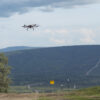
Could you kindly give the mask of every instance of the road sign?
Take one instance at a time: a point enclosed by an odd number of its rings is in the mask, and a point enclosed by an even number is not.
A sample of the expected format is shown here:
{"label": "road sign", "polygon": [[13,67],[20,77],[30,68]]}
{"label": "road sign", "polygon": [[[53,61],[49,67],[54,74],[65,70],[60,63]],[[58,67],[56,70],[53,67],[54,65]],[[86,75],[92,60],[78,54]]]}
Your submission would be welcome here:
{"label": "road sign", "polygon": [[50,80],[50,85],[54,85],[55,83],[55,81],[54,80]]}

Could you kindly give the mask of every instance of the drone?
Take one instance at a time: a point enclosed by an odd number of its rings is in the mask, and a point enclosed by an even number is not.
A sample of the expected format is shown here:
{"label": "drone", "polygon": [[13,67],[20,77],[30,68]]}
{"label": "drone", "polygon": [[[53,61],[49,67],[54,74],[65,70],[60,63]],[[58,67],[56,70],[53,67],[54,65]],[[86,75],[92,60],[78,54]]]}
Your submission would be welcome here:
{"label": "drone", "polygon": [[33,29],[33,31],[35,27],[36,28],[40,26],[36,24],[31,24],[33,25],[25,25],[21,27],[27,28],[27,31],[29,29]]}

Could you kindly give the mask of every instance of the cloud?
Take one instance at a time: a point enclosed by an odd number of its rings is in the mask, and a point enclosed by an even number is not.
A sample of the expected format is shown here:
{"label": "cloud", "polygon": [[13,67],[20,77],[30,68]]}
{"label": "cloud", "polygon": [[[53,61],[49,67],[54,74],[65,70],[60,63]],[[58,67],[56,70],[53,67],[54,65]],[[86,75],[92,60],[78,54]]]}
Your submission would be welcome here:
{"label": "cloud", "polygon": [[82,36],[82,39],[81,37],[80,42],[85,43],[86,43],[90,44],[95,43],[94,37],[95,39],[95,34],[93,30],[89,29],[81,29],[80,32]]}
{"label": "cloud", "polygon": [[65,45],[66,43],[67,42],[63,39],[57,39],[51,38],[50,41],[51,41],[57,45]]}
{"label": "cloud", "polygon": [[41,8],[42,11],[48,11],[46,12],[51,11],[52,11],[56,8],[73,8],[77,6],[85,5],[93,3],[99,2],[100,0],[0,0],[0,17],[5,17],[10,16],[14,13],[24,13],[32,9],[28,9],[30,8]]}
{"label": "cloud", "polygon": [[53,35],[50,37],[50,41],[56,45],[60,45],[58,46],[65,45],[70,45],[85,44],[95,44],[96,42],[96,40],[95,39],[97,34],[95,30],[87,28],[80,28],[71,30],[70,29],[68,30],[64,29],[52,30],[47,30],[45,31],[49,33]]}

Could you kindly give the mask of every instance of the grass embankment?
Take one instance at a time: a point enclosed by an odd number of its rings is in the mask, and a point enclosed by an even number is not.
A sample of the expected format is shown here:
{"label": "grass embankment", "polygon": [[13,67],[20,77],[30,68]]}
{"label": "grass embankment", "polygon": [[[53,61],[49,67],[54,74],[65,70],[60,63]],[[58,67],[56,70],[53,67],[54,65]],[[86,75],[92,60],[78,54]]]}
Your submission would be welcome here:
{"label": "grass embankment", "polygon": [[43,95],[45,96],[41,95],[38,100],[100,100],[100,87],[94,87],[92,88],[88,88],[79,90],[69,91],[70,92],[66,91],[67,92],[63,91],[65,92],[62,91],[57,92],[59,93],[45,94]]}
{"label": "grass embankment", "polygon": [[[91,88],[82,89],[78,90],[67,91],[63,90],[65,91],[60,91],[60,90],[55,92],[49,93],[44,93],[46,92],[42,93],[44,92],[40,93],[39,92],[35,93],[29,93],[26,95],[26,99],[25,100],[100,100],[100,87],[93,87]],[[16,94],[15,92],[16,97],[20,97],[20,95],[23,95],[23,97],[20,99],[17,100],[24,100],[23,98],[25,98],[25,95],[21,94],[23,93],[20,94]],[[13,94],[12,96],[13,100],[16,100],[18,99],[14,99],[13,96]],[[23,91],[25,88],[26,87],[23,87]],[[19,88],[17,87],[16,87],[17,89]],[[10,95],[11,95],[11,94],[7,94]],[[7,97],[9,97],[8,95]],[[3,98],[1,99],[3,100]],[[5,98],[4,100],[6,100]]]}
{"label": "grass embankment", "polygon": [[68,99],[69,97],[69,100],[100,100],[100,87],[91,87],[93,88],[88,88],[75,91],[73,91],[67,94],[67,96],[66,94],[64,98],[66,99],[67,98]]}

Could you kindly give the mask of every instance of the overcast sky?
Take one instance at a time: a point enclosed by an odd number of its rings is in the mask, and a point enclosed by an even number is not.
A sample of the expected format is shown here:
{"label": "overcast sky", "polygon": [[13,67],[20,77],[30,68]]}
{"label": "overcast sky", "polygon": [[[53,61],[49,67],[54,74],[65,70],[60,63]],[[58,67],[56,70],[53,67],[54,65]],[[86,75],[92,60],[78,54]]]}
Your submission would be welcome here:
{"label": "overcast sky", "polygon": [[[0,48],[3,48],[11,46],[30,46],[34,47],[47,46],[58,46],[77,45],[83,45],[100,44],[100,0],[0,0]],[[40,27],[35,29],[35,31],[31,30],[28,31],[22,27],[25,23],[26,25],[30,24],[35,24],[35,23],[41,26]]]}

